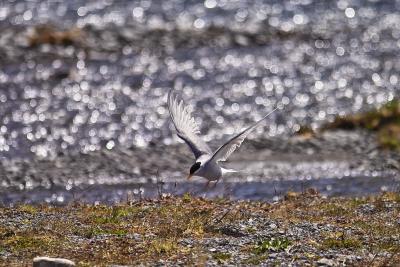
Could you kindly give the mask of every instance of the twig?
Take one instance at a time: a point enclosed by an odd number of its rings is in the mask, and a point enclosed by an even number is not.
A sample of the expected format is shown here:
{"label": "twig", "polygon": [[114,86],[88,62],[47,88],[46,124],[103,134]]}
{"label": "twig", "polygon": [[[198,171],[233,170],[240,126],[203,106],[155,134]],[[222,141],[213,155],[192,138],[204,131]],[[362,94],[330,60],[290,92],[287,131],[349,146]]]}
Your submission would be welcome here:
{"label": "twig", "polygon": [[234,208],[233,206],[232,208],[231,208],[221,216],[222,217],[215,221],[216,225],[217,224],[221,222]]}
{"label": "twig", "polygon": [[156,173],[157,185],[157,191],[159,199],[160,200],[164,199],[163,198],[163,185],[166,184],[162,181],[163,180],[159,178],[159,172],[158,168]]}

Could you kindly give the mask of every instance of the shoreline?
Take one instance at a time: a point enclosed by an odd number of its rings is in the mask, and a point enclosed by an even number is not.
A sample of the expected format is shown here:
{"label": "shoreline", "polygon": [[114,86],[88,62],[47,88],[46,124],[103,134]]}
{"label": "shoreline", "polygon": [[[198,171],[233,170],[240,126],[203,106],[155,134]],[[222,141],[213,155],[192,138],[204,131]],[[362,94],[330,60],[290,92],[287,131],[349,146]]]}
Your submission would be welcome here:
{"label": "shoreline", "polygon": [[[186,183],[183,178],[193,159],[185,144],[167,145],[158,144],[148,148],[118,148],[93,152],[88,154],[76,153],[60,155],[53,159],[39,159],[15,160],[1,161],[0,172],[2,179],[0,186],[0,204],[6,205],[18,202],[31,203],[48,202],[56,204],[64,204],[75,199],[74,194],[85,195],[84,203],[117,203],[124,200],[132,194],[134,199],[143,190],[143,197],[157,197],[160,184],[165,193],[180,195],[189,192],[197,196],[215,197],[228,196],[234,199],[251,199],[256,200],[280,198],[289,190],[301,191],[305,188],[313,187],[326,196],[357,196],[391,190],[396,190],[400,182],[398,161],[400,154],[396,151],[380,149],[377,144],[375,134],[367,131],[359,130],[348,131],[340,130],[330,130],[311,137],[305,136],[294,136],[288,139],[281,137],[248,140],[224,167],[241,171],[228,177],[217,186],[215,190],[204,191],[203,179],[196,179],[191,183]],[[340,188],[344,190],[342,194],[338,192]],[[353,186],[350,179],[354,179]]]}

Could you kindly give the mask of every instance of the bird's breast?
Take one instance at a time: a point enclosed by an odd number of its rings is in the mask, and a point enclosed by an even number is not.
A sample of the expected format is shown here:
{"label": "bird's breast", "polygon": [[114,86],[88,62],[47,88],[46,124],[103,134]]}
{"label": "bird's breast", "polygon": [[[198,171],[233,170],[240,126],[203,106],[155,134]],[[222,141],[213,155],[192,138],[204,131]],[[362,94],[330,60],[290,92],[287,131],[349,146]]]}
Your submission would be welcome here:
{"label": "bird's breast", "polygon": [[198,175],[199,176],[203,177],[211,181],[217,180],[221,178],[222,174],[222,170],[220,166],[219,166],[214,162],[208,162],[199,170]]}

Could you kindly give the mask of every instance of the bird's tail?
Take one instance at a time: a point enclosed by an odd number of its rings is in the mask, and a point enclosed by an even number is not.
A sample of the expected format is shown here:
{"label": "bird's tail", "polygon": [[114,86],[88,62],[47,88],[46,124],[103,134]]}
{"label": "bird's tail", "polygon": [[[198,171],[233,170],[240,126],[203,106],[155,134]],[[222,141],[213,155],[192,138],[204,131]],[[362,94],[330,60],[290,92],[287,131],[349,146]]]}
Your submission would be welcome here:
{"label": "bird's tail", "polygon": [[238,171],[231,169],[220,168],[222,169],[222,173],[223,175],[229,173],[234,173],[238,172]]}

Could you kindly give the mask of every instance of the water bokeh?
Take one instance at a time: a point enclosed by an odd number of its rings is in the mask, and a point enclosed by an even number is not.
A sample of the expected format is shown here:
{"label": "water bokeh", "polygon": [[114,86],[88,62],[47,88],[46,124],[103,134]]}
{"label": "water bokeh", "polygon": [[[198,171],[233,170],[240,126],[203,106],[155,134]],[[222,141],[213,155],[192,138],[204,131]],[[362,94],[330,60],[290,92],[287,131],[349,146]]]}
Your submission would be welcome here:
{"label": "water bokeh", "polygon": [[[178,139],[173,135],[166,108],[166,92],[174,87],[182,90],[186,100],[192,104],[207,140],[219,139],[241,128],[265,114],[279,104],[284,106],[283,111],[272,115],[267,125],[258,132],[270,136],[289,135],[299,129],[300,125],[310,125],[315,128],[335,116],[351,113],[381,105],[397,96],[399,88],[399,65],[400,28],[399,1],[258,1],[100,1],[3,1],[0,5],[0,54],[1,58],[0,81],[1,120],[0,137],[0,154],[4,157],[25,156],[54,157],[60,152],[79,151],[86,153],[102,149],[111,149],[115,146],[146,146],[151,142],[175,143]],[[32,46],[32,40],[41,25],[49,25],[57,31],[77,31],[71,44],[44,43]]]}

